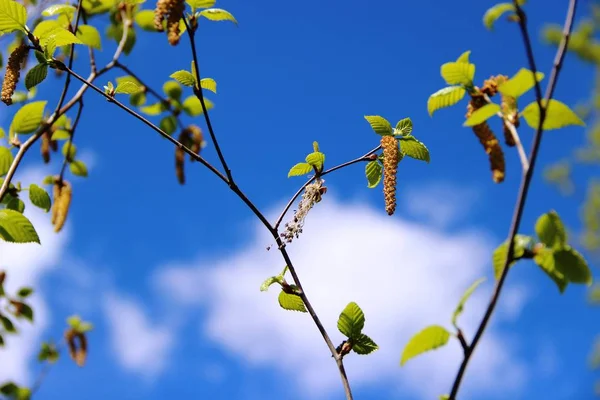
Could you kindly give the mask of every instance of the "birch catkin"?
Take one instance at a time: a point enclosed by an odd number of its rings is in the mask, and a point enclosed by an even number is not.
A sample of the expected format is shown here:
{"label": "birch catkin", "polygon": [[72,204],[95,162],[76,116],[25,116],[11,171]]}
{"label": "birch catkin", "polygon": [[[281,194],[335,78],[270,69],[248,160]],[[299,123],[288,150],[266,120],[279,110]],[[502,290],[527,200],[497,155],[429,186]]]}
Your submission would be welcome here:
{"label": "birch catkin", "polygon": [[51,221],[54,227],[54,231],[58,233],[62,230],[66,221],[68,214],[72,198],[72,189],[71,185],[68,181],[64,180],[60,183],[57,177],[53,187],[53,195],[52,216]]}
{"label": "birch catkin", "polygon": [[392,136],[387,136],[382,136],[381,143],[384,158],[383,163],[384,168],[383,171],[384,176],[383,179],[383,189],[385,201],[385,208],[388,215],[392,215],[395,211],[396,205],[396,187],[397,181],[396,177],[397,173],[398,163],[400,159],[400,154],[397,140]]}
{"label": "birch catkin", "polygon": [[20,73],[23,63],[27,56],[28,52],[28,47],[24,44],[22,44],[14,49],[9,58],[6,68],[5,75],[2,86],[1,99],[6,105],[12,105],[12,96],[14,93],[20,77]]}
{"label": "birch catkin", "polygon": [[185,10],[185,4],[184,0],[158,0],[154,12],[154,24],[156,29],[161,32],[164,31],[163,22],[166,18],[167,24],[167,35],[169,43],[174,46],[178,44],[179,40],[180,32],[179,24]]}

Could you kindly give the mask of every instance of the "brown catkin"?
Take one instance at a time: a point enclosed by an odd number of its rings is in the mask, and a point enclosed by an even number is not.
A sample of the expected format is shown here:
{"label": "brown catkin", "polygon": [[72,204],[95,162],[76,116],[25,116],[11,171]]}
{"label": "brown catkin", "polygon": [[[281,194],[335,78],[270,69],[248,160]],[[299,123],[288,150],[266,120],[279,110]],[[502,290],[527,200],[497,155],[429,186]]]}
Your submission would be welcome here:
{"label": "brown catkin", "polygon": [[156,30],[160,32],[164,32],[163,23],[165,17],[168,13],[168,0],[158,0],[154,12],[154,25]]}
{"label": "brown catkin", "polygon": [[12,96],[14,93],[19,80],[21,67],[28,53],[28,47],[24,44],[22,44],[14,49],[10,56],[6,68],[4,80],[2,85],[1,100],[7,105],[12,105]]}
{"label": "brown catkin", "polygon": [[[201,128],[195,125],[191,125],[186,129],[189,129],[192,135],[191,140],[192,141],[190,149],[196,154],[200,154],[201,150],[204,146],[204,141],[203,134]],[[195,161],[195,159],[190,155],[190,161]]]}
{"label": "brown catkin", "polygon": [[72,188],[70,182],[63,180],[60,183],[57,177],[53,187],[53,195],[52,216],[51,221],[54,226],[54,231],[58,233],[63,227],[67,218],[72,198]]}
{"label": "brown catkin", "polygon": [[180,32],[179,23],[184,14],[185,8],[185,4],[184,0],[158,0],[154,12],[154,24],[156,29],[161,32],[164,31],[163,22],[166,18],[167,24],[168,40],[170,44],[174,46],[179,43]]}
{"label": "brown catkin", "polygon": [[[180,184],[184,185],[185,181],[184,164],[185,153],[183,149],[184,148],[176,147],[175,154],[175,169],[177,178]],[[187,128],[182,130],[180,134],[178,139],[184,146],[188,146],[191,140],[191,132],[189,128]]]}
{"label": "brown catkin", "polygon": [[[492,172],[492,178],[495,183],[500,183],[504,180],[505,174],[505,162],[503,150],[498,140],[486,121],[483,122],[483,123],[473,126],[473,130],[488,155]],[[472,113],[486,104],[486,102],[482,95],[473,94],[471,100],[468,105],[466,118],[470,117]]]}
{"label": "brown catkin", "polygon": [[[87,339],[84,333],[78,332],[73,328],[69,328],[69,329],[65,331],[64,337],[68,347],[70,357],[72,358],[79,367],[83,367],[85,363],[87,356]],[[79,344],[76,343],[78,340]]]}
{"label": "brown catkin", "polygon": [[51,135],[49,131],[45,131],[47,132],[44,132],[41,138],[41,153],[43,160],[46,164],[50,162],[50,144],[51,140],[50,139]]}
{"label": "brown catkin", "polygon": [[383,173],[384,174],[383,189],[385,201],[386,214],[391,215],[395,212],[396,204],[396,186],[397,182],[396,178],[398,165],[400,158],[400,154],[397,140],[392,136],[382,136],[381,143],[384,158],[383,163],[384,168]]}

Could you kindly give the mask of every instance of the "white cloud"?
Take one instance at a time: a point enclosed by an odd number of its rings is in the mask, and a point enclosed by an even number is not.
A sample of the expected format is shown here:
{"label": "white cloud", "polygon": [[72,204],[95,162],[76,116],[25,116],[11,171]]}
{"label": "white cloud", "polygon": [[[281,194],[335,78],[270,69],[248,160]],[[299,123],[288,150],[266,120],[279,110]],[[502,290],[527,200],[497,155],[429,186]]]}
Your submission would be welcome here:
{"label": "white cloud", "polygon": [[[349,301],[356,301],[366,313],[365,332],[380,345],[380,350],[365,358],[352,353],[346,360],[347,372],[354,387],[383,382],[409,390],[422,398],[431,398],[448,391],[461,359],[461,348],[453,341],[448,347],[413,360],[402,369],[397,366],[402,348],[413,334],[431,323],[449,326],[450,316],[463,291],[478,277],[491,275],[490,256],[493,244],[486,232],[474,230],[449,235],[438,229],[404,221],[401,215],[391,217],[360,204],[346,205],[329,196],[310,213],[302,236],[288,248],[309,298],[335,343],[340,344],[342,337],[335,327],[339,313]],[[248,247],[209,262],[204,260],[186,265],[168,266],[157,271],[155,282],[163,297],[181,305],[205,307],[206,315],[201,328],[202,334],[228,352],[251,366],[267,366],[286,373],[299,389],[312,398],[338,392],[341,386],[335,365],[319,333],[308,315],[280,310],[278,305],[276,288],[265,294],[258,291],[260,283],[267,277],[278,273],[283,265],[277,250],[264,251],[271,239],[257,229],[254,238]],[[471,392],[488,392],[501,388],[505,394],[520,388],[528,372],[492,324],[473,359],[465,381],[465,389]],[[477,291],[469,303],[461,320],[467,334],[471,336],[492,288],[489,281]]]}
{"label": "white cloud", "polygon": [[[0,381],[13,380],[21,384],[25,384],[31,381],[29,366],[32,359],[37,352],[41,337],[50,319],[50,314],[43,294],[39,292],[39,285],[43,276],[60,262],[69,236],[68,226],[59,234],[54,233],[50,220],[50,216],[30,204],[24,195],[26,206],[25,214],[32,222],[40,238],[42,245],[34,244],[14,244],[0,241],[0,268],[7,272],[5,287],[8,294],[14,294],[20,287],[30,286],[37,290],[31,297],[31,304],[34,310],[34,324],[23,322],[18,324],[20,333],[16,335],[5,335],[6,347],[0,350]],[[30,183],[40,183],[44,176],[41,171],[29,169],[17,176],[24,186]]]}
{"label": "white cloud", "polygon": [[103,303],[104,312],[109,324],[112,345],[114,353],[120,363],[125,369],[140,375],[145,378],[150,379],[155,377],[161,373],[167,365],[167,359],[173,345],[173,333],[166,327],[155,326],[145,314],[142,306],[134,301],[113,292],[105,296]]}

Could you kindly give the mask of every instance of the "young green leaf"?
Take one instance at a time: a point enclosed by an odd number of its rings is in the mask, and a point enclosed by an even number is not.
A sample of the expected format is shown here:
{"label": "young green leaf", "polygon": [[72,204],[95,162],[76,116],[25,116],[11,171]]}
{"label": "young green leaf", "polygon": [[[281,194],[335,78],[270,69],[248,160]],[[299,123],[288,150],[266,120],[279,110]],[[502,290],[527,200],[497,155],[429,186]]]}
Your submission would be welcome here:
{"label": "young green leaf", "polygon": [[72,174],[76,176],[85,177],[89,176],[88,175],[88,170],[86,165],[83,161],[79,160],[74,160],[69,164],[69,168]]}
{"label": "young green leaf", "polygon": [[471,52],[472,51],[468,50],[461,54],[456,61],[458,63],[469,63],[469,59]]}
{"label": "young green leaf", "polygon": [[89,25],[79,25],[76,36],[86,45],[93,48],[100,50],[102,49],[101,38],[100,34],[97,29],[93,26]]}
{"label": "young green leaf", "polygon": [[493,26],[496,21],[506,12],[515,11],[514,5],[511,3],[501,3],[497,4],[486,11],[483,18],[483,23],[486,28],[493,31]]}
{"label": "young green leaf", "polygon": [[554,256],[554,253],[551,249],[543,248],[534,256],[534,261],[555,283],[559,290],[563,294],[568,284],[569,283],[567,279],[556,267]]}
{"label": "young green leaf", "polygon": [[1,146],[0,147],[0,176],[5,176],[13,162],[14,158],[11,152],[7,147]]}
{"label": "young green leaf", "polygon": [[39,64],[47,64],[47,60],[46,57],[43,52],[37,51],[39,50],[34,50],[34,55]]}
{"label": "young green leaf", "polygon": [[411,119],[409,118],[405,118],[398,121],[398,122],[393,133],[395,135],[400,135],[404,136],[409,135],[412,133],[413,128],[413,124]]}
{"label": "young green leaf", "polygon": [[43,114],[47,101],[38,101],[26,104],[19,109],[14,116],[11,125],[11,131],[20,134],[26,134],[31,133],[37,129],[41,123],[43,116]]}
{"label": "young green leaf", "polygon": [[544,214],[538,218],[535,226],[535,230],[538,237],[543,244],[550,248],[558,249],[562,248],[566,245],[567,237],[565,228],[561,220],[556,211],[553,210],[548,213]]}
{"label": "young green leaf", "polygon": [[211,78],[202,78],[200,82],[201,89],[202,88],[208,90],[216,94],[217,92],[217,85],[215,80]]}
{"label": "young green leaf", "polygon": [[129,102],[132,106],[140,107],[146,103],[146,94],[142,91],[130,95]]}
{"label": "young green leaf", "polygon": [[46,212],[50,211],[51,205],[51,200],[49,194],[44,189],[39,186],[35,184],[31,184],[29,187],[29,198],[32,204],[37,207],[42,209]]}
{"label": "young green leaf", "polygon": [[186,0],[186,3],[191,7],[195,9],[202,8],[209,8],[214,6],[216,2],[216,0]]}
{"label": "young green leaf", "polygon": [[43,81],[47,76],[48,66],[44,63],[38,64],[32,68],[28,71],[25,80],[25,85],[28,91],[32,89],[32,88],[36,86]]}
{"label": "young green leaf", "polygon": [[376,160],[368,162],[365,169],[365,173],[368,181],[368,188],[374,188],[381,182],[383,172],[383,168],[381,164]]}
{"label": "young green leaf", "polygon": [[282,290],[279,295],[278,300],[280,305],[283,309],[302,312],[307,312],[304,304],[302,300],[298,295],[292,294],[287,293]]}
{"label": "young green leaf", "polygon": [[267,291],[270,286],[275,283],[281,283],[281,281],[280,277],[276,276],[273,276],[268,278],[261,284],[260,289],[260,291]]}
{"label": "young green leaf", "polygon": [[360,355],[367,355],[373,352],[379,348],[377,344],[368,336],[362,333],[360,333],[353,341],[352,350]]}
{"label": "young green leaf", "polygon": [[166,108],[162,102],[157,102],[157,103],[139,108],[141,112],[151,116],[155,116],[160,114],[166,110]]}
{"label": "young green leaf", "polygon": [[58,129],[52,133],[51,140],[66,140],[70,138],[70,134],[68,131],[60,129]]}
{"label": "young green leaf", "polygon": [[170,75],[170,77],[174,79],[180,83],[181,84],[185,86],[193,87],[196,83],[195,76],[190,73],[190,72],[183,70],[179,70]]}
{"label": "young green leaf", "polygon": [[[559,129],[568,126],[574,125],[581,126],[585,126],[585,123],[579,118],[575,112],[570,109],[567,105],[559,101],[551,99],[548,105],[546,115],[543,126],[543,130],[550,130]],[[528,105],[523,109],[522,114],[529,126],[534,129],[538,128],[540,117],[539,108],[536,100]]]}
{"label": "young green leaf", "polygon": [[458,62],[449,62],[441,65],[441,75],[445,80],[447,84],[452,85],[465,85],[467,86],[472,85],[475,72],[475,65],[470,63]]}
{"label": "young green leaf", "polygon": [[[185,113],[191,116],[197,116],[203,114],[203,109],[200,101],[195,95],[191,95],[185,99],[182,105]],[[214,104],[208,99],[204,98],[204,102],[207,110],[214,108]]]}
{"label": "young green leaf", "polygon": [[313,168],[310,164],[306,163],[298,163],[292,167],[288,173],[288,178],[294,176],[301,176],[309,173],[314,170],[313,169]]}
{"label": "young green leaf", "polygon": [[[533,72],[525,68],[521,68],[514,76],[507,81],[498,85],[498,90],[506,96],[518,98],[535,86],[535,81],[533,77]],[[539,83],[543,80],[544,76],[542,72],[536,72],[536,78]]]}
{"label": "young green leaf", "polygon": [[126,82],[131,82],[135,84],[136,86],[140,87],[140,90],[142,90],[141,83],[134,77],[129,75],[125,75],[125,76],[118,77],[115,79],[117,84],[117,86],[122,84]]}
{"label": "young green leaf", "polygon": [[473,112],[469,118],[465,122],[462,126],[469,127],[478,125],[486,121],[500,111],[501,107],[497,104],[493,103],[489,103],[480,108]]}
{"label": "young green leaf", "polygon": [[178,100],[179,101],[181,97],[182,93],[182,87],[177,81],[171,80],[164,82],[162,89],[166,96],[172,99]]}
{"label": "young green leaf", "polygon": [[62,151],[63,156],[67,158],[68,162],[73,162],[76,156],[77,152],[77,148],[75,144],[71,142],[68,141],[63,144]]}
{"label": "young green leaf", "polygon": [[0,322],[2,325],[5,331],[9,333],[17,333],[17,330],[12,321],[7,317],[3,315],[0,315]]}
{"label": "young green leaf", "polygon": [[234,16],[226,10],[215,8],[208,8],[210,9],[205,9],[200,12],[199,15],[213,21],[231,21],[237,25],[238,23]]}
{"label": "young green leaf", "polygon": [[135,14],[134,19],[135,23],[142,29],[146,31],[153,32],[157,32],[154,22],[154,10],[141,10]]}
{"label": "young green leaf", "polygon": [[463,87],[459,86],[449,86],[438,91],[432,94],[429,98],[427,104],[428,112],[431,117],[434,112],[442,108],[445,108],[454,105],[464,98],[466,91]]}
{"label": "young green leaf", "polygon": [[452,319],[452,325],[457,327],[457,320],[460,315],[463,312],[465,303],[470,297],[480,284],[481,284],[487,279],[481,278],[476,281],[465,291],[458,304],[453,314]]}
{"label": "young green leaf", "polygon": [[138,92],[142,89],[135,83],[130,81],[126,81],[117,85],[114,92],[116,94],[133,94]]}
{"label": "young green leaf", "polygon": [[[499,245],[495,250],[492,257],[494,272],[497,281],[500,277],[504,267],[508,253],[508,240]],[[533,241],[533,238],[523,235],[516,235],[515,240],[513,255],[514,260],[511,263],[509,267],[516,263],[514,262],[523,256],[526,248],[530,246]]]}
{"label": "young green leaf", "polygon": [[18,297],[23,298],[25,298],[31,295],[34,291],[34,289],[30,287],[22,287],[17,293]]}
{"label": "young green leaf", "polygon": [[376,116],[365,116],[364,118],[368,121],[372,128],[374,132],[380,135],[393,135],[393,129],[390,123],[384,118],[380,116],[374,115]]}
{"label": "young green leaf", "polygon": [[313,167],[320,171],[324,168],[323,167],[325,161],[325,157],[324,153],[320,152],[313,152],[306,156],[306,157],[305,161]]}
{"label": "young green leaf", "polygon": [[177,128],[177,120],[173,115],[169,115],[160,120],[159,127],[164,131],[170,135],[174,133]]}
{"label": "young green leaf", "polygon": [[40,243],[40,239],[31,222],[22,214],[16,211],[7,209],[0,210],[0,238],[7,242],[18,243],[32,243],[30,242]]}
{"label": "young green leaf", "polygon": [[444,327],[437,325],[433,325],[424,329],[412,337],[405,347],[401,357],[401,364],[402,366],[409,360],[421,354],[438,348],[447,344],[451,334]]}
{"label": "young green leaf", "polygon": [[414,136],[408,135],[398,138],[400,139],[399,143],[402,154],[409,157],[429,163],[430,161],[430,155],[429,151],[425,145],[421,142],[417,140]]}
{"label": "young green leaf", "polygon": [[46,45],[49,40],[54,40],[56,46],[63,46],[71,44],[83,44],[83,42],[72,33],[64,28],[57,22],[53,20],[46,20],[39,23],[34,30],[33,35],[40,39],[40,44],[42,47]]}
{"label": "young green leaf", "polygon": [[25,32],[25,26],[27,19],[27,14],[24,6],[16,1],[12,0],[0,0],[0,36],[16,31],[21,31]]}
{"label": "young green leaf", "polygon": [[562,274],[569,282],[582,284],[591,285],[593,281],[592,274],[584,257],[574,249],[569,247],[567,248],[554,251],[554,261],[556,270]]}
{"label": "young green leaf", "polygon": [[14,197],[9,200],[6,206],[7,209],[16,211],[22,214],[24,214],[23,213],[25,209],[25,204],[20,198]]}
{"label": "young green leaf", "polygon": [[45,16],[66,15],[70,18],[75,14],[76,8],[70,5],[66,4],[55,4],[48,7],[42,11],[42,15]]}
{"label": "young green leaf", "polygon": [[56,347],[56,345],[44,342],[41,347],[40,351],[38,354],[38,361],[42,362],[47,361],[50,363],[55,363],[59,358],[59,353]]}
{"label": "young green leaf", "polygon": [[355,302],[350,302],[340,314],[337,324],[338,330],[347,337],[354,340],[359,339],[359,335],[360,335],[365,323],[365,317],[363,312]]}

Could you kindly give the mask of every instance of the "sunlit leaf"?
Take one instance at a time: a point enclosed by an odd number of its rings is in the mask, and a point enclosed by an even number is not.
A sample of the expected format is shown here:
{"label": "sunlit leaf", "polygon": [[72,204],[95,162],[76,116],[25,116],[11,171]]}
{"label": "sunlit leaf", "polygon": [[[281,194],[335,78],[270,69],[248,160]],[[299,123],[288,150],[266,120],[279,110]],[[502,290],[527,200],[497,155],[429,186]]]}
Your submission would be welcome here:
{"label": "sunlit leaf", "polygon": [[390,123],[384,118],[375,114],[374,116],[365,116],[364,118],[368,121],[372,128],[374,132],[380,135],[393,135],[393,129]]}
{"label": "sunlit leaf", "polygon": [[451,86],[442,89],[436,92],[429,97],[427,105],[428,111],[430,116],[432,116],[434,112],[442,108],[448,107],[453,105],[459,102],[465,95],[466,91],[463,87],[457,86]]}
{"label": "sunlit leaf", "polygon": [[[585,126],[585,123],[578,117],[576,113],[565,104],[559,101],[551,99],[548,105],[545,119],[543,125],[543,130],[552,130],[574,125],[581,126]],[[537,100],[528,105],[523,109],[522,114],[528,125],[534,129],[537,129],[540,121],[540,114]]]}
{"label": "sunlit leaf", "polygon": [[404,118],[397,122],[394,132],[393,131],[394,135],[401,135],[405,136],[411,134],[413,129],[413,124],[411,119],[409,118]]}
{"label": "sunlit leaf", "polygon": [[154,22],[154,10],[141,10],[135,14],[134,19],[135,23],[143,30],[153,32],[157,32]]}
{"label": "sunlit leaf", "polygon": [[27,19],[27,14],[24,6],[16,1],[10,0],[0,0],[0,36],[16,31],[25,31],[25,26]]}
{"label": "sunlit leaf", "polygon": [[89,25],[79,25],[76,36],[86,45],[96,49],[101,50],[102,49],[101,38],[100,34],[97,29],[93,26]]}
{"label": "sunlit leaf", "polygon": [[71,18],[74,14],[77,9],[73,6],[66,4],[55,4],[48,7],[42,11],[42,16],[51,16],[64,14]]}
{"label": "sunlit leaf", "polygon": [[493,25],[504,13],[508,12],[515,11],[514,5],[511,3],[501,3],[497,4],[486,11],[483,18],[483,22],[485,27],[490,30],[493,30]]}
{"label": "sunlit leaf", "polygon": [[11,166],[13,162],[14,158],[11,151],[6,147],[2,146],[0,146],[0,176],[2,176],[6,175]]}
{"label": "sunlit leaf", "polygon": [[200,82],[201,89],[202,88],[208,90],[216,94],[217,90],[217,85],[215,80],[211,78],[202,78]]}
{"label": "sunlit leaf", "polygon": [[36,231],[31,222],[22,214],[16,211],[7,209],[2,209],[0,212],[0,238],[7,242],[20,243],[27,243],[34,242],[39,244],[40,240]]}
{"label": "sunlit leaf", "polygon": [[376,160],[367,163],[365,168],[365,172],[368,182],[368,188],[375,188],[380,182],[382,178],[383,168],[381,164]]}
{"label": "sunlit leaf", "polygon": [[441,75],[445,80],[447,84],[452,85],[472,85],[475,72],[475,65],[470,63],[460,62],[450,62],[442,65],[441,68]]}
{"label": "sunlit leaf", "polygon": [[480,284],[481,284],[487,279],[481,278],[476,281],[465,291],[458,304],[453,314],[452,319],[452,324],[456,327],[458,317],[461,315],[464,309],[464,306],[467,301]]}
{"label": "sunlit leaf", "polygon": [[450,337],[450,333],[444,327],[437,325],[432,325],[421,331],[411,338],[405,347],[401,357],[401,365],[403,365],[409,360],[421,354],[438,348],[446,345]]}
{"label": "sunlit leaf", "polygon": [[31,133],[37,129],[40,125],[43,117],[43,114],[47,101],[38,101],[26,104],[19,109],[14,116],[11,125],[11,131],[20,134],[26,134]]}
{"label": "sunlit leaf", "polygon": [[430,161],[430,154],[428,149],[423,143],[418,141],[414,136],[409,135],[398,138],[400,139],[399,143],[402,154],[409,157],[429,163]]}
{"label": "sunlit leaf", "polygon": [[190,72],[183,70],[179,70],[181,71],[177,71],[170,75],[170,77],[174,79],[180,83],[181,84],[185,86],[193,87],[196,83],[195,78]]}
{"label": "sunlit leaf", "polygon": [[456,62],[461,63],[469,63],[469,59],[471,52],[472,51],[468,50],[461,54],[456,61]]}
{"label": "sunlit leaf", "polygon": [[308,163],[298,163],[292,167],[288,173],[288,177],[305,175],[313,171],[313,167]]}
{"label": "sunlit leaf", "polygon": [[[200,101],[195,95],[191,95],[185,99],[182,105],[184,112],[191,116],[195,116],[203,114],[202,106]],[[204,102],[207,110],[213,109],[214,104],[209,100],[204,97]]]}
{"label": "sunlit leaf", "polygon": [[234,16],[226,10],[215,8],[208,8],[210,9],[205,9],[200,12],[199,15],[213,21],[230,21],[236,24],[238,23]]}
{"label": "sunlit leaf", "polygon": [[[535,82],[532,71],[522,67],[516,74],[507,81],[498,85],[498,90],[506,96],[517,98],[521,96],[535,86]],[[543,72],[537,72],[536,75],[537,81],[540,82],[543,80],[544,76]]]}
{"label": "sunlit leaf", "polygon": [[37,207],[47,212],[51,209],[51,200],[49,194],[44,189],[39,186],[35,184],[31,184],[29,187],[29,198],[32,204]]}
{"label": "sunlit leaf", "polygon": [[470,127],[478,125],[484,122],[493,116],[501,110],[501,107],[497,104],[493,103],[489,103],[480,108],[473,112],[463,125],[464,126]]}
{"label": "sunlit leaf", "polygon": [[308,154],[305,160],[310,165],[318,170],[322,170],[325,161],[325,157],[324,153],[320,152],[315,152]]}
{"label": "sunlit leaf", "polygon": [[341,313],[338,320],[337,325],[339,331],[347,337],[351,339],[357,339],[361,332],[364,327],[365,321],[365,317],[363,312],[359,306],[354,302],[350,302]]}
{"label": "sunlit leaf", "polygon": [[567,237],[565,228],[558,214],[554,210],[539,217],[535,226],[535,230],[541,242],[550,248],[560,249],[566,245]]}
{"label": "sunlit leaf", "polygon": [[32,68],[28,71],[25,80],[25,85],[28,91],[34,87],[42,82],[47,76],[48,66],[45,64],[37,64]]}
{"label": "sunlit leaf", "polygon": [[299,295],[291,294],[287,293],[282,290],[279,295],[278,300],[280,305],[283,309],[302,312],[307,312],[304,304],[302,300]]}

